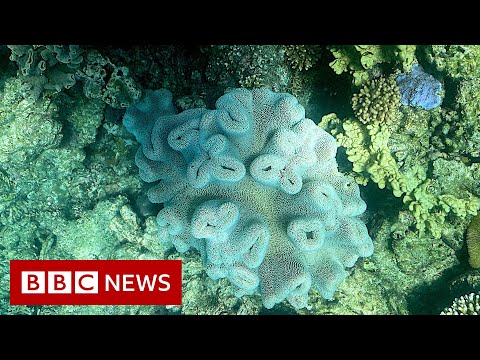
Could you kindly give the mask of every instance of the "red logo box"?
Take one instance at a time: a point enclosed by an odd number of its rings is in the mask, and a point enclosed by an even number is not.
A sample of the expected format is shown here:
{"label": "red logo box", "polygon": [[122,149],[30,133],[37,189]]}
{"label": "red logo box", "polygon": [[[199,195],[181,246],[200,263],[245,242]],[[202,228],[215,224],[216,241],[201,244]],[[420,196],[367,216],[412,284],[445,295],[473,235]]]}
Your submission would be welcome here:
{"label": "red logo box", "polygon": [[182,267],[181,260],[10,260],[10,305],[181,305],[182,295]]}

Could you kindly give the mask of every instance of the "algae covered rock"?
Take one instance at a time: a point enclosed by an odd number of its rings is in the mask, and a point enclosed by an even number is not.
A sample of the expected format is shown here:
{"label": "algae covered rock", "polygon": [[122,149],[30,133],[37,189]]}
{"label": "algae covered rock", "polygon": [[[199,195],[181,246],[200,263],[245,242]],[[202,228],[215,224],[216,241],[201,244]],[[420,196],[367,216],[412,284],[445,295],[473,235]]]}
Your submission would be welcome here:
{"label": "algae covered rock", "polygon": [[17,78],[10,78],[5,83],[4,88],[0,96],[0,166],[4,168],[13,168],[25,166],[36,156],[46,149],[54,147],[58,145],[62,139],[62,125],[58,116],[58,105],[54,103],[51,99],[45,98],[35,103],[30,103],[22,97],[21,90],[22,86],[21,81]]}

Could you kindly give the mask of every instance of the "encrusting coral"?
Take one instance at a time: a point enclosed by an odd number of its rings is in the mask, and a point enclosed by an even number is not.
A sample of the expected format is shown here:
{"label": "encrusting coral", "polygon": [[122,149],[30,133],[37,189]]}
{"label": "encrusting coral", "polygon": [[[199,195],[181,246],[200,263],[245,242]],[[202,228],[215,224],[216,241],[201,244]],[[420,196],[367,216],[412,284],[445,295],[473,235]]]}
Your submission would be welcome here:
{"label": "encrusting coral", "polygon": [[217,99],[215,110],[191,109],[178,114],[172,104],[172,95],[168,90],[147,91],[142,99],[127,109],[123,122],[141,145],[135,158],[142,180],[153,184],[147,194],[152,202],[165,204],[157,216],[160,240],[173,244],[180,253],[194,247],[201,252],[208,276],[213,279],[226,278],[235,286],[237,296],[259,292],[267,309],[286,299],[297,309],[307,306],[309,289],[313,286],[325,299],[332,299],[337,286],[349,274],[345,269],[353,266],[359,257],[371,256],[374,246],[364,223],[358,218],[366,209],[366,203],[361,199],[358,186],[348,177],[338,171],[335,157],[337,148],[334,138],[305,117],[305,110],[291,94],[279,93],[263,88],[254,90],[235,89]]}

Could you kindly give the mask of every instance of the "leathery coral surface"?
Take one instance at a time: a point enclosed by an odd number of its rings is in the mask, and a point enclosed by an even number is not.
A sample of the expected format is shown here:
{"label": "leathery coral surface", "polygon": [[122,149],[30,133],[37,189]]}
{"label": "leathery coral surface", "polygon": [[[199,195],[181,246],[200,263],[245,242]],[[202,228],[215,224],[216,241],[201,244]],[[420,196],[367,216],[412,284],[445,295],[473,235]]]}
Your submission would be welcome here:
{"label": "leathery coral surface", "polygon": [[162,90],[148,90],[141,99],[127,109],[122,122],[141,144],[135,158],[142,180],[151,184],[147,194],[151,202],[164,204],[157,216],[160,240],[174,245],[179,253],[195,248],[201,253],[207,274],[213,279],[228,278],[235,288],[237,296],[260,293],[265,307],[270,308],[286,299],[295,308],[307,307],[309,290],[313,287],[326,299],[332,299],[336,289],[359,258],[370,256],[373,251],[373,244],[366,227],[359,217],[366,209],[357,184],[353,180],[338,171],[336,157],[337,147],[334,138],[305,116],[305,111],[294,96],[265,89],[234,89],[219,98],[214,110],[200,108],[187,110],[177,115],[170,91]]}

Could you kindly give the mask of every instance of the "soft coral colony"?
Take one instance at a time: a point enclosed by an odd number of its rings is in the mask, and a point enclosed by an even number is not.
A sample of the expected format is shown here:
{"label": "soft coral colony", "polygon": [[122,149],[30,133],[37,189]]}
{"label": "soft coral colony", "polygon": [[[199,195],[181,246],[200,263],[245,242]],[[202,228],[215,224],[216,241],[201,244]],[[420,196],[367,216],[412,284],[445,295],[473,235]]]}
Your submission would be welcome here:
{"label": "soft coral colony", "polygon": [[128,130],[134,134],[141,145],[135,158],[142,180],[154,184],[147,193],[152,202],[165,204],[156,217],[161,240],[173,244],[180,253],[194,247],[201,253],[207,273],[212,279],[227,278],[235,287],[237,296],[260,293],[265,307],[270,308],[285,299],[297,309],[307,306],[309,289],[313,286],[325,299],[331,299],[338,286],[348,274],[346,268],[352,267],[360,257],[371,256],[374,246],[365,225],[359,218],[367,207],[360,196],[358,186],[352,179],[338,172],[336,158],[337,147],[334,138],[305,116],[305,110],[292,95],[261,89],[251,90],[235,89],[218,98],[215,110],[191,109],[177,114],[172,102],[172,94],[166,90],[148,91],[140,101],[128,108],[123,121]]}

